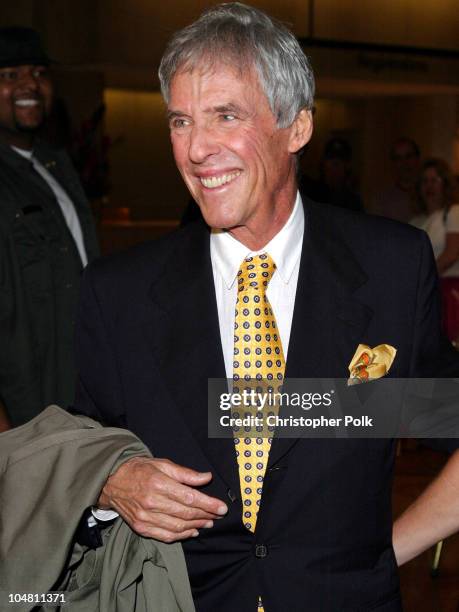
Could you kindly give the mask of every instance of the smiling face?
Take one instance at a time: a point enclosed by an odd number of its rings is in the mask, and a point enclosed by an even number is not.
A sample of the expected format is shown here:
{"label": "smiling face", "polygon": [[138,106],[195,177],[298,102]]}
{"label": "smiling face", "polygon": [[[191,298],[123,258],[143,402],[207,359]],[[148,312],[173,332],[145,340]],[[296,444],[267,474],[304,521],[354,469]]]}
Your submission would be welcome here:
{"label": "smiling face", "polygon": [[280,230],[287,220],[294,205],[296,193],[295,163],[294,154],[309,140],[312,130],[311,114],[303,109],[290,127],[279,129],[254,69],[247,71],[243,76],[222,63],[210,69],[200,65],[190,71],[179,71],[172,80],[168,107],[172,144],[176,164],[187,186],[200,208],[206,222],[213,228],[229,229],[235,238],[253,249],[261,248]]}
{"label": "smiling face", "polygon": [[430,167],[425,168],[421,177],[421,196],[425,204],[427,210],[429,213],[442,208],[445,204],[444,182],[442,178],[434,167],[428,166]]}
{"label": "smiling face", "polygon": [[30,148],[34,134],[41,126],[51,110],[53,90],[47,67],[43,66],[25,65],[23,66],[0,68],[0,139],[8,144],[22,148]]}

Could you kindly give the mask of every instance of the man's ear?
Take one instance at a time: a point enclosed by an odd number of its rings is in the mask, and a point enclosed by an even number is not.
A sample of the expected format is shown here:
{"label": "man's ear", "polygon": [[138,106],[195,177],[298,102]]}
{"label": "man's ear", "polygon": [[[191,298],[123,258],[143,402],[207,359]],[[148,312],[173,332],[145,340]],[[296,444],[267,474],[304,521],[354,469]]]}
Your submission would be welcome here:
{"label": "man's ear", "polygon": [[308,143],[312,135],[313,129],[313,124],[312,111],[303,108],[297,115],[294,121],[290,127],[289,148],[290,153],[296,153]]}

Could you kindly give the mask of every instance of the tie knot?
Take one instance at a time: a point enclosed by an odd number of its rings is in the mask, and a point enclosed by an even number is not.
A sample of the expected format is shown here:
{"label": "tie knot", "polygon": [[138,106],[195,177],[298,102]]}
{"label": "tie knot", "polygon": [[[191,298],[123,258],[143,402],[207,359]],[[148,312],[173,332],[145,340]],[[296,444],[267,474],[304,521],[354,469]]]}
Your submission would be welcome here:
{"label": "tie knot", "polygon": [[260,291],[265,292],[276,268],[274,261],[266,252],[252,257],[248,257],[244,259],[238,272],[238,292],[246,291]]}

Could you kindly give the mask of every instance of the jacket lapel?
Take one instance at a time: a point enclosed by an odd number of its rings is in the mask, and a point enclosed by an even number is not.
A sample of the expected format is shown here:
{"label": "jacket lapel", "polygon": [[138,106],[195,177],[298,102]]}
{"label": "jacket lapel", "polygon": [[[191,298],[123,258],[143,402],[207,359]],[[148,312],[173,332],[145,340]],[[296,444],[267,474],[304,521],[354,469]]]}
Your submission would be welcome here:
{"label": "jacket lapel", "polygon": [[38,193],[42,195],[45,202],[49,202],[50,198],[54,199],[54,194],[45,181],[36,173],[30,160],[22,156],[7,145],[0,143],[0,159],[11,167],[20,177],[25,175],[36,186]]}
{"label": "jacket lapel", "polygon": [[[372,310],[366,305],[359,302],[355,295],[356,290],[366,282],[367,278],[340,233],[340,228],[333,215],[333,208],[316,204],[305,199],[305,228],[297,290],[286,367],[286,378],[347,378],[349,373],[347,368],[357,345],[361,342],[366,328],[372,316]],[[269,465],[273,465],[296,443],[297,438],[275,438],[270,453]]]}
{"label": "jacket lapel", "polygon": [[152,345],[163,379],[172,399],[205,455],[230,487],[238,487],[237,466],[233,439],[210,439],[208,435],[208,378],[226,379],[226,375],[220,337],[219,324],[209,246],[209,231],[202,225],[197,223],[192,230],[183,233],[176,249],[171,253],[161,276],[154,281],[150,291],[150,296],[153,302],[155,326]]}
{"label": "jacket lapel", "polygon": [[[209,439],[207,415],[207,383],[209,378],[225,378],[225,372],[210,256],[208,230],[198,225],[185,234],[168,258],[166,265],[151,287],[150,296],[153,302],[152,321],[155,321],[151,342],[164,382],[183,419],[210,462],[230,487],[239,487],[233,439]],[[286,378],[348,378],[348,364],[372,317],[372,310],[356,298],[355,293],[366,281],[366,276],[355,257],[347,245],[333,216],[333,209],[307,202],[305,213],[305,230],[286,369]],[[284,456],[296,442],[296,438],[279,438],[275,436],[268,463],[271,467]]]}

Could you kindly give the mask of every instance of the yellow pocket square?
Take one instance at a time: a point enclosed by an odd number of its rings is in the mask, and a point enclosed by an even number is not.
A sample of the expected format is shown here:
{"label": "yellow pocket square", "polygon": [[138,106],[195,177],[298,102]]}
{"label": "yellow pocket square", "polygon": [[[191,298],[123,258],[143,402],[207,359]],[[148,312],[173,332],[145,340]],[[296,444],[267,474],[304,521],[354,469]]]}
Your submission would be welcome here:
{"label": "yellow pocket square", "polygon": [[385,376],[388,372],[394,360],[397,350],[392,346],[385,344],[381,344],[373,348],[363,344],[359,344],[355,353],[348,367],[350,374],[348,381],[348,385],[352,385],[362,383],[368,380],[376,379]]}

